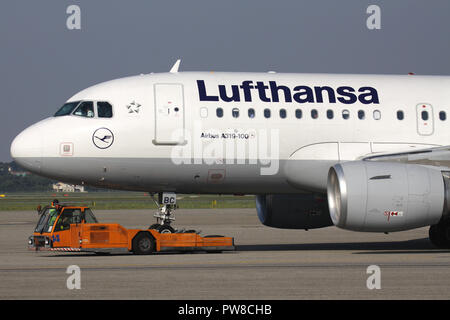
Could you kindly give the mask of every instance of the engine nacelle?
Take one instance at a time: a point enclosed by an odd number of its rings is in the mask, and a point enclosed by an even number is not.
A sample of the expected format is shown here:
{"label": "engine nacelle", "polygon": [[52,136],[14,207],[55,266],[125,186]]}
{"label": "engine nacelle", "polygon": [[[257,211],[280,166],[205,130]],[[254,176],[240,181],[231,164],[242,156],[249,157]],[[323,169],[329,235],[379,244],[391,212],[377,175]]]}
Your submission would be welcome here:
{"label": "engine nacelle", "polygon": [[259,219],[262,224],[271,227],[287,229],[311,229],[325,227],[333,225],[330,218],[326,198],[322,196],[310,194],[280,194],[274,195],[256,195],[256,206]]}
{"label": "engine nacelle", "polygon": [[328,202],[331,218],[334,224],[340,228],[357,231],[385,232],[406,230],[436,224],[448,213],[447,204],[449,199],[448,175],[434,168],[411,164],[364,161],[354,161],[335,165],[329,170],[327,190]]}

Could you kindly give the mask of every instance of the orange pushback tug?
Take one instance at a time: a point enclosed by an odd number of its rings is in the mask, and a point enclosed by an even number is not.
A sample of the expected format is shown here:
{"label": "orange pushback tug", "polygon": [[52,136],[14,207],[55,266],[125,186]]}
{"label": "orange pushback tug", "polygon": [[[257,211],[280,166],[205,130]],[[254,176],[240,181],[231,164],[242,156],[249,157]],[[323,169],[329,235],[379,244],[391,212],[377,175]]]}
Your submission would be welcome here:
{"label": "orange pushback tug", "polygon": [[118,224],[103,224],[98,222],[90,208],[86,206],[76,206],[64,204],[53,203],[42,208],[38,208],[40,218],[32,236],[28,240],[29,249],[71,252],[82,252],[109,253],[131,252],[141,255],[164,251],[195,251],[218,252],[229,250],[234,250],[234,239],[230,237],[216,236],[200,236],[193,230],[167,233],[167,230],[159,232],[153,224],[149,229],[127,229]]}

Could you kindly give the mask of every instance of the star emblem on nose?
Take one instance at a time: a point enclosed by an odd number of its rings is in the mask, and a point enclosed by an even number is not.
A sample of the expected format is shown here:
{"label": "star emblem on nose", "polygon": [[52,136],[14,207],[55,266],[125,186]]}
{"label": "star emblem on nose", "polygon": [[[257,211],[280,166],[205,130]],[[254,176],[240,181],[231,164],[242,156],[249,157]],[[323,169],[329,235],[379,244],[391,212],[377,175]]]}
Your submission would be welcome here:
{"label": "star emblem on nose", "polygon": [[132,102],[126,106],[128,110],[128,113],[139,113],[139,112],[141,105],[138,103],[134,101]]}

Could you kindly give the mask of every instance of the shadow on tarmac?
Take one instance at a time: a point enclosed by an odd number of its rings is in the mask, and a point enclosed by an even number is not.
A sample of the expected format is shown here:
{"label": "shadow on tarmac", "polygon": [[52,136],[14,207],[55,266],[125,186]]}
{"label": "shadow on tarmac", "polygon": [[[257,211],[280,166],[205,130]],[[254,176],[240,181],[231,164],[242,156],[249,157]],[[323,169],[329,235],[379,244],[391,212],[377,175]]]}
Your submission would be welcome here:
{"label": "shadow on tarmac", "polygon": [[[273,251],[355,251],[353,254],[409,254],[450,253],[450,250],[435,248],[430,242],[428,238],[422,238],[413,240],[384,242],[356,242],[334,243],[314,243],[292,244],[269,244],[247,245],[235,245],[235,253],[242,252]],[[126,253],[101,255],[97,255],[93,253],[64,253],[62,254],[51,254],[46,257],[67,257],[71,256],[75,257],[94,257],[92,256],[107,257],[128,256],[133,253]],[[162,252],[157,255],[190,254],[205,254],[205,252]],[[233,252],[227,252],[228,254]]]}
{"label": "shadow on tarmac", "polygon": [[258,245],[236,245],[236,251],[337,251],[341,250],[350,251],[366,251],[364,252],[354,252],[354,254],[370,254],[409,253],[433,253],[442,252],[449,253],[450,250],[436,249],[430,242],[428,238],[419,238],[421,239],[416,239],[404,241],[382,242],[357,242],[335,243],[315,243],[293,244],[280,244],[272,245],[268,244]]}

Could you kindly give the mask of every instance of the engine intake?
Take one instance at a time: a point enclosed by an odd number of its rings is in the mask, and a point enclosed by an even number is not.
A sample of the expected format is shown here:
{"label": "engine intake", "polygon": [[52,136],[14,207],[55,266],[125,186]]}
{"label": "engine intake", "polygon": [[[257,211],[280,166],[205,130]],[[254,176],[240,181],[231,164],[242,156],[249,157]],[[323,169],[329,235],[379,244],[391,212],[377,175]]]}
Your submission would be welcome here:
{"label": "engine intake", "polygon": [[449,175],[434,168],[411,164],[363,161],[335,164],[329,171],[327,189],[328,203],[332,222],[338,227],[349,230],[360,231],[385,232],[406,230],[436,224],[442,218],[448,215],[449,194]]}

